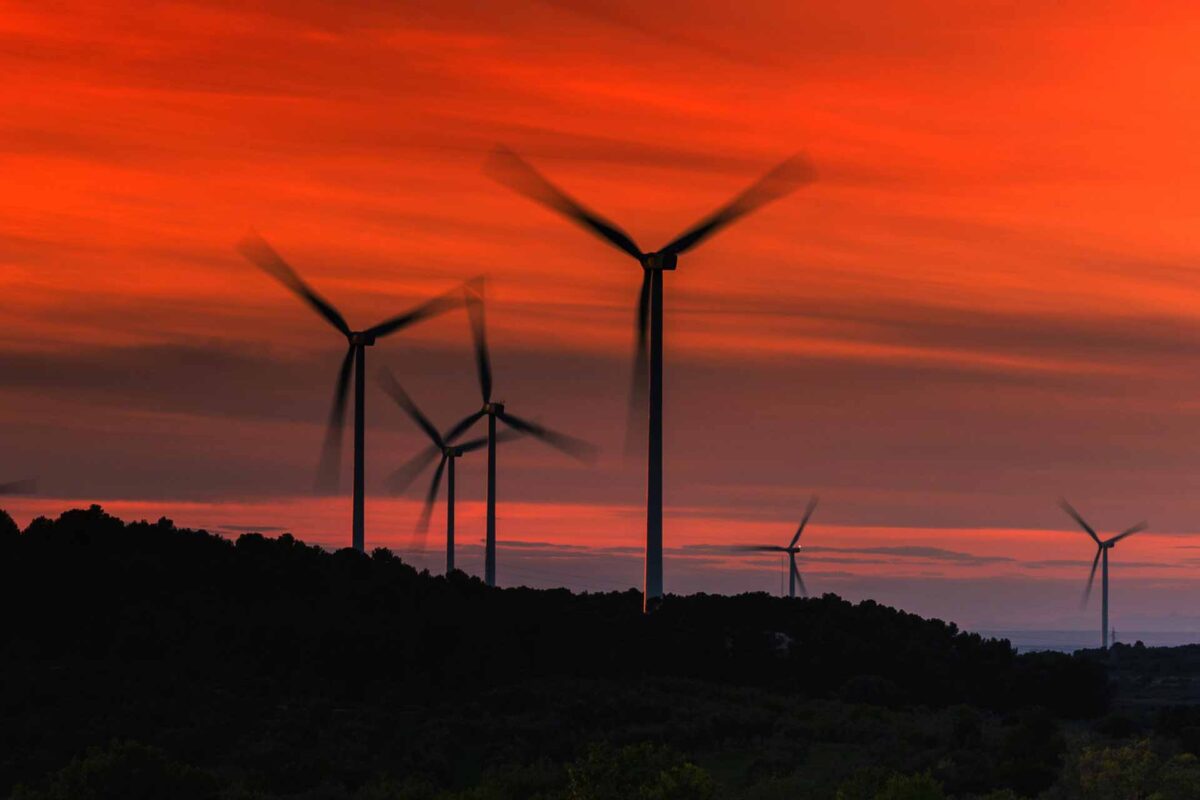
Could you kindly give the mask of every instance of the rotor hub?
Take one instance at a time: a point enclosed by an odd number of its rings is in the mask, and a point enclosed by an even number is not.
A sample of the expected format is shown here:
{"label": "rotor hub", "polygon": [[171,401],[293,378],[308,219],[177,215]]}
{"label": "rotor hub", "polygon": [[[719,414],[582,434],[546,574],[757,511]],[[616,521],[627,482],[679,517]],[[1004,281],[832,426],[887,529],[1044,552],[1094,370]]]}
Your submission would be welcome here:
{"label": "rotor hub", "polygon": [[673,252],[658,252],[647,254],[642,258],[642,267],[647,270],[668,271],[675,270],[677,265],[677,254]]}
{"label": "rotor hub", "polygon": [[376,342],[376,337],[370,333],[354,331],[347,336],[349,343],[354,346],[373,346]]}
{"label": "rotor hub", "polygon": [[483,409],[486,414],[493,415],[502,414],[505,408],[503,403],[491,402],[485,404]]}

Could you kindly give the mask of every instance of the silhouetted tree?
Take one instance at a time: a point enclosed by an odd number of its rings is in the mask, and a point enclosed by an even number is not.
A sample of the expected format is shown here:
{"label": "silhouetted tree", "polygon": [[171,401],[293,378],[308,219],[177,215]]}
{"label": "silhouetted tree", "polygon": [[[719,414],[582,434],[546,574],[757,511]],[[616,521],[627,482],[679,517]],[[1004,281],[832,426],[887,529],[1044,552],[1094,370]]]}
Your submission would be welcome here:
{"label": "silhouetted tree", "polygon": [[4,510],[0,508],[0,546],[12,541],[20,534],[19,528],[9,514]]}

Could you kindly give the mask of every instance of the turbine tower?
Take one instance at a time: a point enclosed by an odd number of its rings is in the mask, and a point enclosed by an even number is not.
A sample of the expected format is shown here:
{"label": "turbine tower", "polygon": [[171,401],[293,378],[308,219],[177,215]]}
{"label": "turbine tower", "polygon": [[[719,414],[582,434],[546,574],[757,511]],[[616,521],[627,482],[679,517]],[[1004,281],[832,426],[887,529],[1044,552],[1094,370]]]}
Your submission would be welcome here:
{"label": "turbine tower", "polygon": [[799,540],[818,503],[818,498],[814,496],[810,500],[800,523],[793,537],[787,546],[769,545],[740,547],[736,549],[740,552],[781,552],[787,554],[789,563],[789,598],[795,598],[798,585],[802,597],[807,598],[808,594],[797,566],[796,557],[800,550]]}
{"label": "turbine tower", "polygon": [[481,409],[463,419],[447,432],[444,439],[447,443],[453,443],[479,420],[487,416],[487,448],[488,452],[486,512],[485,565],[485,584],[495,586],[496,550],[496,460],[498,439],[496,423],[498,419],[514,431],[532,436],[577,459],[588,460],[594,455],[595,448],[587,442],[546,428],[508,413],[503,403],[492,401],[492,372],[486,338],[482,281],[468,283],[466,291],[466,304],[472,331],[482,403]]}
{"label": "turbine tower", "polygon": [[[425,467],[440,455],[440,461],[434,473],[417,528],[422,537],[418,549],[424,550],[424,538],[443,474],[447,477],[446,560],[446,575],[455,570],[455,495],[456,487],[455,462],[465,454],[483,448],[489,442],[484,436],[456,445],[447,442],[389,371],[384,370],[380,379],[382,387],[430,439],[431,444],[391,474],[388,479],[388,485],[394,492],[402,491],[410,485]],[[498,439],[505,440],[520,436],[515,430],[498,434]]]}
{"label": "turbine tower", "polygon": [[1143,521],[1108,539],[1102,540],[1095,531],[1064,498],[1059,502],[1063,510],[1076,521],[1085,532],[1092,538],[1097,548],[1083,597],[1081,605],[1086,606],[1093,585],[1098,564],[1102,563],[1101,647],[1107,651],[1109,643],[1109,604],[1108,577],[1109,551],[1121,540],[1146,528],[1147,524]]}
{"label": "turbine tower", "polygon": [[352,536],[352,548],[361,552],[365,550],[364,511],[365,369],[365,350],[379,339],[425,319],[448,310],[461,303],[461,293],[451,292],[439,296],[409,311],[361,331],[352,330],[340,312],[308,286],[271,246],[257,234],[251,233],[238,243],[237,250],[248,260],[275,278],[303,300],[348,340],[348,349],[340,367],[317,479],[317,488],[336,492],[346,400],[352,368],[354,372],[354,470]]}
{"label": "turbine tower", "polygon": [[[651,612],[661,601],[663,592],[662,539],[662,445],[663,423],[662,396],[663,358],[663,272],[676,270],[679,256],[719,230],[759,207],[790,192],[802,183],[812,180],[813,172],[807,161],[797,156],[777,166],[727,204],[657,251],[643,252],[629,235],[619,227],[590,211],[550,182],[511,150],[500,146],[493,154],[487,168],[495,179],[530,199],[565,216],[636,260],[643,272],[636,319],[636,341],[631,412],[646,398],[646,384],[649,383],[648,404],[647,524],[644,588],[644,612]],[[636,422],[631,431],[640,427]]]}

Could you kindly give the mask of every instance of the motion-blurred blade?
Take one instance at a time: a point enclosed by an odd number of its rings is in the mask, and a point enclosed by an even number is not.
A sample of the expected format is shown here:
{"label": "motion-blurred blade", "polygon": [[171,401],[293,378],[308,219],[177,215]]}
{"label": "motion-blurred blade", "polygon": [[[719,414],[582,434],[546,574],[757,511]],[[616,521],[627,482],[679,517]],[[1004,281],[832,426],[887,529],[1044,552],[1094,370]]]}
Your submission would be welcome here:
{"label": "motion-blurred blade", "polygon": [[1111,543],[1115,543],[1127,537],[1146,529],[1148,526],[1146,522],[1141,522],[1126,530],[1109,540]]}
{"label": "motion-blurred blade", "polygon": [[417,526],[417,530],[420,535],[418,550],[423,550],[425,535],[429,526],[430,519],[447,461],[447,456],[443,455],[433,476]]}
{"label": "motion-blurred blade", "polygon": [[444,313],[457,307],[463,302],[459,290],[455,290],[438,296],[416,307],[409,311],[384,321],[364,331],[367,336],[380,338],[428,318]]}
{"label": "motion-blurred blade", "polygon": [[237,244],[237,251],[251,262],[275,278],[305,301],[344,335],[350,335],[351,331],[343,316],[327,301],[310,288],[268,243],[256,233],[252,231]]}
{"label": "motion-blurred blade", "polygon": [[503,412],[495,416],[509,426],[517,430],[528,434],[577,459],[585,461],[593,459],[596,454],[595,446],[581,439],[553,431],[535,423],[530,422]]}
{"label": "motion-blurred blade", "polygon": [[804,515],[795,534],[788,547],[791,548],[795,547],[799,539],[818,503],[818,498],[814,495],[809,502]]}
{"label": "motion-blurred blade", "polygon": [[1086,606],[1089,600],[1099,562],[1103,551],[1101,546],[1097,551],[1091,569],[1084,593],[1081,602],[1081,608]]}
{"label": "motion-blurred blade", "polygon": [[808,593],[801,574],[796,566],[794,561],[791,566],[794,573],[796,582],[800,592],[800,596],[803,598],[808,598]]}
{"label": "motion-blurred blade", "polygon": [[1082,527],[1097,544],[1100,544],[1100,540],[1097,534],[1094,530],[1082,517],[1077,510],[1073,507],[1064,499],[1060,499],[1060,507]]}
{"label": "motion-blurred blade", "polygon": [[484,447],[488,444],[488,437],[485,436],[470,440],[458,446],[458,447],[463,454],[473,452]]}
{"label": "motion-blurred blade", "polygon": [[810,163],[802,155],[796,155],[775,167],[727,204],[664,247],[661,252],[683,253],[714,233],[743,216],[813,180],[815,173]]}
{"label": "motion-blurred blade", "polygon": [[639,295],[637,315],[635,319],[635,345],[634,362],[628,406],[628,413],[626,430],[625,453],[629,455],[637,452],[646,438],[646,431],[648,423],[647,390],[649,375],[648,331],[652,282],[652,276],[650,270],[644,270],[642,283]]}
{"label": "motion-blurred blade", "polygon": [[485,170],[493,179],[522,195],[567,217],[596,234],[612,245],[640,261],[643,254],[630,236],[616,225],[589,211],[563,191],[551,183],[529,164],[505,146],[498,146],[488,160]]}
{"label": "motion-blurred blade", "polygon": [[414,456],[390,474],[386,479],[385,484],[390,492],[397,493],[403,492],[416,478],[442,451],[437,445],[431,445],[424,448]]}
{"label": "motion-blurred blade", "polygon": [[443,438],[445,442],[452,443],[475,423],[485,415],[486,411],[480,410],[466,417],[450,429]]}
{"label": "motion-blurred blade", "polygon": [[486,335],[486,325],[484,305],[484,283],[482,278],[469,282],[465,289],[466,305],[470,323],[475,352],[478,377],[482,399],[485,404],[490,402],[492,391],[492,373]]}
{"label": "motion-blurred blade", "polygon": [[[488,444],[488,438],[484,436],[466,442],[458,446],[459,450],[464,454],[481,449]],[[496,437],[497,443],[501,443],[517,439],[524,435],[522,432],[510,429],[498,431]]]}
{"label": "motion-blurred blade", "polygon": [[346,402],[355,355],[355,348],[353,344],[348,350],[340,368],[335,389],[332,408],[328,423],[316,480],[317,492],[332,493],[338,491],[342,440]]}
{"label": "motion-blurred blade", "polygon": [[24,479],[0,484],[0,495],[22,495],[35,494],[37,490],[37,479]]}
{"label": "motion-blurred blade", "polygon": [[441,435],[398,382],[390,370],[383,369],[379,374],[379,381],[381,386],[393,399],[427,435],[436,446],[443,447],[444,443]]}

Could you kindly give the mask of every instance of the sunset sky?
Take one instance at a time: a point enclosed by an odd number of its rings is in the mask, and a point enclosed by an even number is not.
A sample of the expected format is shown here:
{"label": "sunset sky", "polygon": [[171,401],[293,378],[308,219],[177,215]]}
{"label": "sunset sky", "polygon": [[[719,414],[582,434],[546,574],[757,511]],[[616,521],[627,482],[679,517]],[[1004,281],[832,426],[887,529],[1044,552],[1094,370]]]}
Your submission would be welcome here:
{"label": "sunset sky", "polygon": [[[819,179],[718,234],[666,275],[666,591],[780,591],[780,560],[727,555],[726,545],[786,543],[810,494],[821,495],[801,567],[810,591],[865,597],[981,628],[1091,628],[1100,610],[1078,608],[1093,548],[1055,505],[1062,494],[1107,533],[1147,519],[1151,527],[1113,553],[1113,623],[1130,630],[1200,630],[1200,242],[1193,236],[1200,211],[1200,12],[1192,3],[684,2],[128,3],[0,3],[0,175],[0,482],[38,475],[40,495],[3,501],[19,522],[93,501],[126,518],[165,516],[226,534],[287,531],[328,546],[349,545],[349,495],[316,499],[310,490],[344,340],[279,285],[237,256],[233,244],[253,226],[358,327],[367,327],[473,275],[487,274],[496,394],[513,412],[594,441],[602,450],[595,465],[580,465],[532,441],[501,446],[498,581],[594,590],[640,586],[645,464],[622,450],[639,269],[630,259],[484,176],[486,153],[503,142],[651,250],[671,239],[784,157],[805,152]],[[369,369],[388,365],[443,428],[479,406],[465,313],[457,311],[389,338],[367,352]],[[407,498],[385,498],[382,478],[424,444],[420,434],[372,381],[367,400],[367,547],[392,546],[421,567],[441,565],[442,504],[421,553],[412,533],[428,473]],[[482,572],[482,453],[459,466],[461,567]]]}

